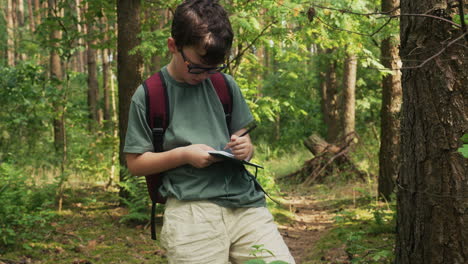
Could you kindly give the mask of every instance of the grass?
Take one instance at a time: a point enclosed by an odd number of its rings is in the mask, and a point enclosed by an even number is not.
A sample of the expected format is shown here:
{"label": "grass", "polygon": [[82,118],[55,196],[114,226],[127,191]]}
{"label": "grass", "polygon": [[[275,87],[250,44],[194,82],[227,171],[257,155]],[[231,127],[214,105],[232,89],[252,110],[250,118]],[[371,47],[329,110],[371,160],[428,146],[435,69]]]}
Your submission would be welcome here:
{"label": "grass", "polygon": [[157,242],[151,241],[148,228],[141,225],[126,225],[119,222],[120,218],[126,213],[126,209],[119,207],[118,192],[107,192],[99,187],[74,190],[68,193],[69,198],[65,198],[64,209],[58,213],[47,229],[42,239],[37,239],[24,242],[14,250],[0,256],[0,261],[8,263],[131,263],[166,263],[163,253]]}

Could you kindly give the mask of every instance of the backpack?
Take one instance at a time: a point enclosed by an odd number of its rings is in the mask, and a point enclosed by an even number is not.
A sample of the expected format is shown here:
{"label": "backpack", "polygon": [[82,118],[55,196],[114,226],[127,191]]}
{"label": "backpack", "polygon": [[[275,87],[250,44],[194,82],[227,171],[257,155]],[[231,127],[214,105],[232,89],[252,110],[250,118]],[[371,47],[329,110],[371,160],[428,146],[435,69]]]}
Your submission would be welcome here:
{"label": "backpack", "polygon": [[[151,129],[153,138],[154,152],[163,152],[163,146],[164,133],[169,125],[169,103],[165,81],[161,70],[143,82],[143,87],[145,92],[146,102],[146,108],[147,121]],[[231,116],[232,110],[232,97],[231,90],[223,73],[218,72],[214,74],[210,75],[210,79],[223,106],[228,131],[230,131]],[[159,188],[162,184],[162,173],[145,176],[148,191],[152,202],[151,223],[151,238],[156,241],[155,211],[157,203],[164,204],[167,200],[159,193]]]}

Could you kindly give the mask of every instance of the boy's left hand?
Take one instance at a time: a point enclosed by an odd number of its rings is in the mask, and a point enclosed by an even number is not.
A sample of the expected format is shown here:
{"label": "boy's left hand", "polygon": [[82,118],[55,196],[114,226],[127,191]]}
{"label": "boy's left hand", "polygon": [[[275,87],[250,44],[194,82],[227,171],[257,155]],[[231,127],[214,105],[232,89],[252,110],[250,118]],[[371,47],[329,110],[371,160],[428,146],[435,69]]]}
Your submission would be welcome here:
{"label": "boy's left hand", "polygon": [[231,140],[226,146],[224,149],[231,149],[232,153],[237,159],[242,160],[248,160],[251,158],[253,151],[253,146],[250,139],[249,135],[246,135],[242,137],[238,137],[240,136],[234,134],[234,135],[231,136]]}

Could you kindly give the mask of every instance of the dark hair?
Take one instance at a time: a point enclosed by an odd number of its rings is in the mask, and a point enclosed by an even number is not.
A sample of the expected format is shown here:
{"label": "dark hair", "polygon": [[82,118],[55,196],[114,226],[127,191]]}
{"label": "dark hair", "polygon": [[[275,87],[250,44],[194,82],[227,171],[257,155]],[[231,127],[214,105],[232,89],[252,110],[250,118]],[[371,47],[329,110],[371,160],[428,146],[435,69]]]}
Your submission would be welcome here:
{"label": "dark hair", "polygon": [[206,49],[206,53],[202,58],[203,62],[207,64],[219,64],[225,61],[231,49],[233,37],[233,31],[227,13],[222,6],[219,5],[217,0],[187,0],[178,6],[174,14],[171,31],[171,34],[175,41],[177,48],[181,49],[185,46],[194,46]]}

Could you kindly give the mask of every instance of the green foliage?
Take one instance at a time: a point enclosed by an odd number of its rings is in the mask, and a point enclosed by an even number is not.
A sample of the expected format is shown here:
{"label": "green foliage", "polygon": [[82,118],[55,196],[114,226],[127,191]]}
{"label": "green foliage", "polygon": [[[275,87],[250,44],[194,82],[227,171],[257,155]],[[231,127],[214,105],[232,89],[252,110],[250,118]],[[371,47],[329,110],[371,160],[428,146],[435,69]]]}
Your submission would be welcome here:
{"label": "green foliage", "polygon": [[[0,160],[8,160],[14,156],[9,154],[13,152],[15,157],[24,157],[31,161],[35,160],[34,153],[34,149],[41,148],[47,151],[41,153],[43,154],[50,153],[50,143],[46,137],[51,127],[51,120],[56,114],[53,110],[52,104],[60,95],[47,79],[43,68],[30,62],[20,63],[20,64],[13,68],[7,67],[0,67],[0,102],[1,107],[0,112]],[[46,159],[48,155],[42,155]]]}
{"label": "green foliage", "polygon": [[345,250],[349,256],[352,256],[351,263],[393,263],[393,240],[396,227],[396,206],[395,202],[388,204],[384,204],[376,202],[371,202],[366,206],[339,212],[335,218],[336,224],[339,226],[333,230],[339,240],[345,243]]}
{"label": "green foliage", "polygon": [[[118,221],[122,223],[135,224],[144,224],[149,222],[151,214],[150,206],[150,201],[146,185],[145,177],[138,177],[127,174],[125,181],[119,183],[120,186],[128,193],[127,197],[121,197],[123,204],[128,208],[129,212]],[[156,213],[162,213],[164,209],[162,205],[158,204]]]}
{"label": "green foliage", "polygon": [[19,245],[21,241],[28,240],[30,241],[40,237],[44,229],[48,226],[47,223],[54,214],[48,207],[54,202],[54,188],[49,186],[45,186],[41,188],[32,184],[26,173],[18,167],[5,162],[0,164],[0,253],[15,245]]}
{"label": "green foliage", "polygon": [[[264,254],[272,256],[275,256],[273,252],[270,250],[265,248],[264,245],[254,245],[253,247],[252,245],[252,250],[250,254],[251,255],[257,258],[245,262],[244,264],[266,264],[268,263],[261,259]],[[267,264],[288,264],[287,262],[281,261],[272,261]]]}
{"label": "green foliage", "polygon": [[464,134],[461,139],[464,144],[462,146],[458,151],[466,158],[468,158],[468,134]]}

